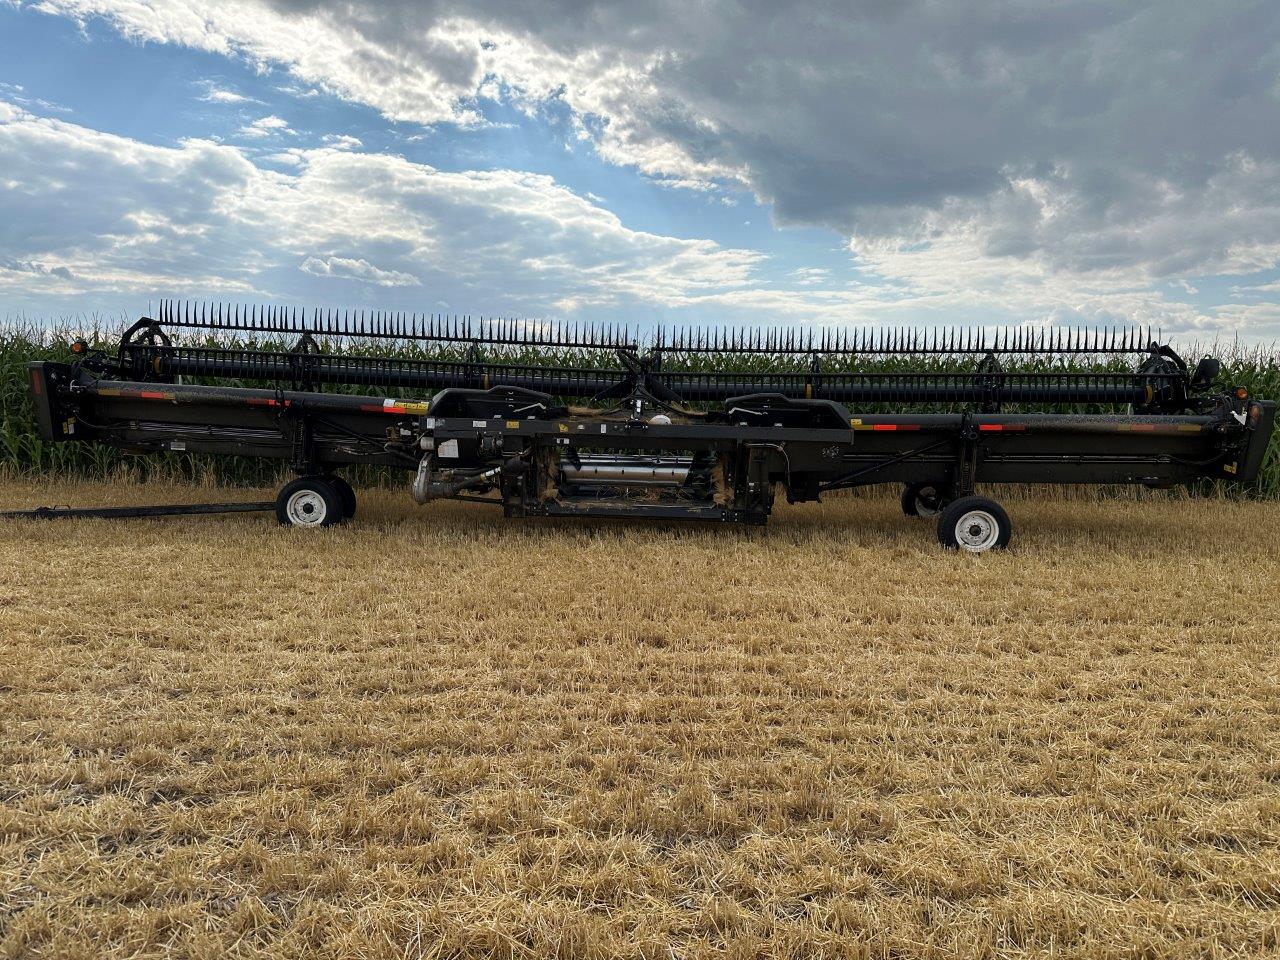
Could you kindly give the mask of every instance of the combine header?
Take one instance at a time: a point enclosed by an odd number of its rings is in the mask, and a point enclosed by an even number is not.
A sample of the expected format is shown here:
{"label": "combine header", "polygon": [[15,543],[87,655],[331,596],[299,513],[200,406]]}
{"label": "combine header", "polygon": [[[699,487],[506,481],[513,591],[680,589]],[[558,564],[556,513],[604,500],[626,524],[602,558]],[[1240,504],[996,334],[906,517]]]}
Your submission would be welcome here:
{"label": "combine header", "polygon": [[1007,546],[1012,528],[1001,506],[974,493],[979,483],[1130,484],[1164,487],[1210,478],[1251,481],[1259,470],[1273,427],[1275,404],[1218,383],[1220,365],[1207,357],[1192,372],[1178,354],[1139,331],[783,331],[659,331],[644,342],[625,328],[214,307],[168,303],[127,330],[113,355],[75,344],[76,362],[31,364],[30,383],[45,440],[100,443],[139,453],[174,451],[279,458],[299,476],[281,490],[274,507],[281,523],[323,527],[349,518],[356,508],[352,488],[332,471],[347,464],[373,464],[410,470],[417,502],[448,498],[499,505],[506,515],[677,518],[756,524],[766,522],[779,487],[789,502],[818,500],[822,493],[870,484],[901,483],[906,514],[937,517],[941,544],[974,552]]}

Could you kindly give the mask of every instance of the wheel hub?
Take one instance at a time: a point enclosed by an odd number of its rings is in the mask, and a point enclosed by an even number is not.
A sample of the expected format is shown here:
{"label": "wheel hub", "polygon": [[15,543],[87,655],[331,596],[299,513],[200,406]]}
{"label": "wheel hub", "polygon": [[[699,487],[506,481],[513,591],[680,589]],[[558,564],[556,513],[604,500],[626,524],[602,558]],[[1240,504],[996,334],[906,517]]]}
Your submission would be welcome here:
{"label": "wheel hub", "polygon": [[327,514],[326,504],[322,496],[315,491],[301,490],[294,493],[286,503],[286,512],[291,523],[298,526],[320,526],[324,521]]}
{"label": "wheel hub", "polygon": [[964,514],[956,525],[957,539],[960,547],[971,552],[984,552],[996,544],[1000,533],[999,525],[994,516],[985,511],[975,510]]}

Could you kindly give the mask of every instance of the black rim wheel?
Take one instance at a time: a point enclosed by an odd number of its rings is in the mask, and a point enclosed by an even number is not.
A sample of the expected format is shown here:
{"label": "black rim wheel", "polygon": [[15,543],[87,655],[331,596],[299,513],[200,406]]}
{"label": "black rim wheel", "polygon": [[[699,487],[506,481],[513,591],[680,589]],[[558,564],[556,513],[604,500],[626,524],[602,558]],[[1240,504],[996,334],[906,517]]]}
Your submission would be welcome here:
{"label": "black rim wheel", "polygon": [[357,505],[357,498],[353,487],[342,477],[330,474],[324,478],[335,490],[338,494],[341,502],[344,519],[349,519],[355,516]]}

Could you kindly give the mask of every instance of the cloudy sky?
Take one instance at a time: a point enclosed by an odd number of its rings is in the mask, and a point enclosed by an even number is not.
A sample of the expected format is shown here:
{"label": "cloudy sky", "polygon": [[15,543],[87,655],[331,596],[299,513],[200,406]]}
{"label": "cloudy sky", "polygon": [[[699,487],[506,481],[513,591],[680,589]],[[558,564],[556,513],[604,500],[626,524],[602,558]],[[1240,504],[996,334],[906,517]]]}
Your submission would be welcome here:
{"label": "cloudy sky", "polygon": [[1174,334],[1280,337],[1280,5],[1273,0],[1123,2],[914,0],[631,2],[451,0],[0,0],[0,312],[137,314],[161,296],[511,316],[734,324],[1150,323]]}

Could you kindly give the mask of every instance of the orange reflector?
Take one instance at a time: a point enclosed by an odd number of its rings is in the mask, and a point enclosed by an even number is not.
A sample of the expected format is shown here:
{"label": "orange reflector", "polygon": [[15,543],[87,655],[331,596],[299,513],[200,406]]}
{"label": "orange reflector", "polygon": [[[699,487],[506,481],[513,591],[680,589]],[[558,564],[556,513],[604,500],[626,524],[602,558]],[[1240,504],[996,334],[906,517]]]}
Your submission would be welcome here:
{"label": "orange reflector", "polygon": [[1237,397],[1242,400],[1247,398],[1249,394],[1247,388],[1243,387],[1238,387],[1235,392]]}

